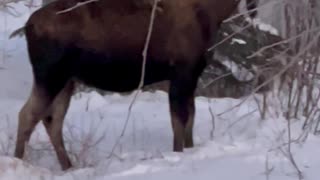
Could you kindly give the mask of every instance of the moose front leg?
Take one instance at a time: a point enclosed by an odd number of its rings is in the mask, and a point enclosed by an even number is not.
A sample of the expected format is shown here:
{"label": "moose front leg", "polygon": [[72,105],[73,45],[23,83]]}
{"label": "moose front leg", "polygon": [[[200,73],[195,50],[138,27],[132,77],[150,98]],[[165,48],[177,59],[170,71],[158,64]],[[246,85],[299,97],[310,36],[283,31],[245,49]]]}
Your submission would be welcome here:
{"label": "moose front leg", "polygon": [[171,117],[171,121],[173,130],[173,136],[174,134],[173,141],[173,151],[178,152],[183,152],[184,144],[184,128],[185,130],[184,124],[181,119],[181,115],[180,112],[182,112],[179,107],[175,103],[171,103],[173,104],[170,104]]}
{"label": "moose front leg", "polygon": [[184,138],[185,138],[184,141],[185,145],[184,143],[185,148],[190,148],[194,147],[193,136],[194,117],[195,111],[195,107],[194,96],[193,96],[191,97],[190,97],[187,104],[188,104],[188,120],[186,124]]}
{"label": "moose front leg", "polygon": [[174,137],[173,144],[173,150],[177,152],[182,152],[184,147],[188,148],[193,146],[193,136],[194,114],[195,109],[194,100],[194,92],[196,87],[197,81],[198,76],[195,76],[200,73],[195,73],[191,70],[180,70],[176,75],[173,80],[170,81],[169,99],[170,107],[171,119]]}
{"label": "moose front leg", "polygon": [[193,147],[194,145],[193,140],[193,136],[194,114],[194,98],[193,96],[187,97],[183,97],[177,93],[170,91],[169,100],[170,98],[170,105],[171,119],[174,137],[173,144],[173,150],[177,152],[182,152],[184,147],[189,148]]}

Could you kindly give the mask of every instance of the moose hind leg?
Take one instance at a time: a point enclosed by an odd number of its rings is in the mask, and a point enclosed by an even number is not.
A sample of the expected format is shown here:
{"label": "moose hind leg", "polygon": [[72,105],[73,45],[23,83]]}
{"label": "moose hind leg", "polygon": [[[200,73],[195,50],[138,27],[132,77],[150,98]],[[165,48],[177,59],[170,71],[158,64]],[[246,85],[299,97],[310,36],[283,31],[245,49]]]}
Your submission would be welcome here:
{"label": "moose hind leg", "polygon": [[67,153],[63,140],[63,122],[69,106],[71,97],[74,89],[74,83],[70,81],[64,88],[57,96],[54,100],[52,105],[50,109],[50,113],[43,121],[43,123],[45,127],[56,152],[58,159],[62,169],[66,170],[72,167],[72,165]]}
{"label": "moose hind leg", "polygon": [[24,154],[25,149],[25,145],[30,139],[30,137],[35,127],[42,117],[43,118],[45,115],[46,110],[47,112],[47,107],[51,104],[51,100],[50,99],[43,90],[43,89],[39,87],[36,85],[34,85],[30,96],[26,103],[21,110],[19,114],[19,120],[17,137],[15,153],[15,157],[22,159]]}

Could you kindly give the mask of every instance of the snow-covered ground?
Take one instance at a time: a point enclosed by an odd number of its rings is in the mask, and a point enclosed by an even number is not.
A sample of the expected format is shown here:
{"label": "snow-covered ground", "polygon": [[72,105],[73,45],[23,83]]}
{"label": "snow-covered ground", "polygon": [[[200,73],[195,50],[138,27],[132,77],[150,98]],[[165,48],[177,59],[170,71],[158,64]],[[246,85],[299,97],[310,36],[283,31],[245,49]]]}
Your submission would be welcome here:
{"label": "snow-covered ground", "polygon": [[[28,8],[22,3],[18,3],[13,6],[17,9],[13,12],[15,12],[17,17],[10,15],[0,8],[0,80],[1,84],[0,95],[0,99],[5,97],[10,98],[17,99],[26,98],[31,87],[32,77],[31,71],[31,67],[29,64],[24,39],[17,38],[9,40],[9,36],[12,31],[23,26],[27,19],[29,15],[33,10]],[[21,91],[24,90],[24,92]]]}
{"label": "snow-covered ground", "polygon": [[[56,157],[41,122],[37,127],[28,146],[24,161],[19,160],[12,157],[15,146],[17,123],[17,114],[28,96],[32,83],[32,75],[23,38],[19,39],[7,40],[8,34],[14,29],[22,26],[31,11],[20,4],[23,16],[16,18],[0,12],[0,69],[0,93],[0,179],[7,180],[33,179],[50,180],[56,180],[119,179],[124,180],[157,179],[182,179],[189,180],[194,179],[213,180],[287,180],[298,179],[297,172],[288,157],[288,149],[287,124],[276,101],[270,109],[265,120],[261,120],[256,100],[252,97],[242,103],[243,99],[209,99],[199,96],[196,101],[196,122],[194,130],[196,147],[181,153],[172,153],[172,132],[169,117],[167,94],[162,92],[140,94],[134,106],[125,134],[113,154],[110,154],[123,129],[129,105],[134,95],[126,96],[115,95],[102,96],[94,92],[76,94],[73,98],[65,121],[64,132],[67,149],[75,167],[67,172],[61,171]],[[320,138],[309,134],[305,143],[292,143],[292,153],[306,180],[319,180],[320,157],[318,153],[320,149]],[[292,125],[292,140],[301,135],[301,121],[294,121]],[[231,109],[240,103],[241,106]],[[210,106],[214,116],[210,114]]]}
{"label": "snow-covered ground", "polygon": [[[67,172],[61,172],[57,161],[42,124],[38,126],[33,136],[24,162],[12,158],[17,121],[17,113],[24,101],[7,98],[1,99],[0,108],[1,136],[0,179],[18,179],[24,177],[30,177],[30,179],[147,179],[179,178],[194,179],[213,179],[232,180],[236,178],[242,180],[263,180],[267,177],[276,180],[286,180],[297,179],[297,174],[287,157],[287,149],[286,122],[279,116],[269,117],[265,120],[260,120],[255,100],[249,100],[240,107],[221,115],[220,114],[241,102],[241,100],[231,99],[211,99],[210,105],[215,116],[215,128],[213,132],[212,118],[210,114],[208,99],[201,97],[197,98],[196,104],[197,110],[196,116],[195,135],[196,147],[188,150],[184,153],[171,153],[172,143],[172,134],[170,125],[166,93],[161,92],[151,93],[144,93],[140,95],[135,105],[125,135],[111,157],[110,152],[120,135],[124,125],[128,106],[133,96],[122,97],[118,94],[103,97],[94,92],[78,94],[74,96],[65,123],[65,138],[69,153],[76,167],[72,170]],[[320,138],[310,135],[304,144],[293,144],[292,150],[299,167],[307,179],[318,180],[320,161],[318,154],[320,146]],[[299,136],[301,124],[295,123],[293,127],[293,139]]]}

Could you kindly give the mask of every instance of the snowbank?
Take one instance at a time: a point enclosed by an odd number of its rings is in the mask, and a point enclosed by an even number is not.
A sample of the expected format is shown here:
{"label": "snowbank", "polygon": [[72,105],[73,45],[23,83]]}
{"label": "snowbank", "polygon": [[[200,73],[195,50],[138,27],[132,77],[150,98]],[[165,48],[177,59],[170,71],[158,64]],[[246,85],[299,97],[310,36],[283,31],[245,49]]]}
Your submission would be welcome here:
{"label": "snowbank", "polygon": [[[110,152],[121,132],[124,124],[128,105],[132,99],[132,95],[124,97],[118,95],[102,96],[94,92],[78,94],[72,98],[71,106],[66,118],[64,131],[66,144],[75,167],[75,169],[62,173],[42,124],[38,126],[32,137],[30,145],[27,149],[27,155],[24,162],[11,157],[14,147],[14,141],[17,122],[17,113],[24,101],[2,100],[0,104],[0,126],[3,130],[1,134],[0,179],[16,180],[26,176],[32,179],[61,179],[65,180],[76,179],[160,179],[166,178],[203,179],[217,179],[232,180],[236,178],[242,180],[252,179],[261,180],[266,178],[266,168],[270,168],[270,179],[281,180],[297,179],[295,171],[290,162],[282,152],[286,152],[286,122],[281,116],[271,116],[265,121],[260,120],[255,100],[251,98],[238,108],[230,110],[233,106],[240,104],[241,100],[233,99],[211,99],[210,105],[206,98],[201,97],[196,100],[195,148],[187,150],[183,153],[172,153],[172,134],[169,117],[167,94],[163,92],[149,93],[144,93],[140,95],[134,107],[125,135],[111,158]],[[309,136],[305,144],[293,144],[293,153],[301,169],[307,178],[313,180],[318,179],[318,168],[320,164],[320,158],[316,155],[320,145],[319,137]],[[292,128],[294,138],[299,136],[301,132],[299,123],[295,123]],[[208,108],[209,104],[215,116],[215,129],[212,138],[212,120]]]}

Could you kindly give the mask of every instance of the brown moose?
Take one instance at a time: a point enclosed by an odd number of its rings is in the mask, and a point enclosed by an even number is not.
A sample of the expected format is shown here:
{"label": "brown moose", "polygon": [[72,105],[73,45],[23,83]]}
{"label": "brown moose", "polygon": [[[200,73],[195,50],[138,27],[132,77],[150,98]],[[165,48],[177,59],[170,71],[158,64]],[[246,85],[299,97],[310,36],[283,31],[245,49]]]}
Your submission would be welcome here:
{"label": "brown moose", "polygon": [[[144,5],[134,2],[140,0],[102,0],[89,3],[65,13],[58,13],[86,0],[59,0],[40,9],[33,13],[24,27],[30,61],[33,69],[34,81],[32,92],[28,100],[20,112],[15,157],[22,158],[24,154],[25,145],[29,140],[32,132],[38,122],[42,120],[51,140],[62,168],[66,170],[72,166],[64,145],[62,133],[63,122],[73,92],[75,80],[105,90],[117,92],[126,92],[134,90],[139,84],[142,66],[142,52],[148,30],[153,1]],[[157,10],[150,42],[146,65],[144,84],[146,85],[165,80],[169,80],[170,84],[169,93],[170,111],[173,130],[173,151],[182,152],[184,148],[194,147],[193,138],[194,110],[195,112],[194,93],[198,79],[206,65],[207,49],[213,45],[216,35],[222,21],[229,17],[238,6],[239,0],[162,0]],[[254,9],[256,4],[255,0],[246,0],[248,9]],[[251,15],[256,15],[253,11]]]}

